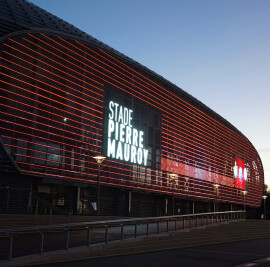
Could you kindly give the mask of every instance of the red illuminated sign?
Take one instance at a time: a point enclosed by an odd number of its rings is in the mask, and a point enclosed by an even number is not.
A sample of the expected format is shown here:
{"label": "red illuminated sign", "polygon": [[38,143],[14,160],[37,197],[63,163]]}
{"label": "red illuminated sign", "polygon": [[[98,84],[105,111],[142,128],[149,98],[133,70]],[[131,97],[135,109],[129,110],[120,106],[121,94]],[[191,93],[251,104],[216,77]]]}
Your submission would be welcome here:
{"label": "red illuminated sign", "polygon": [[234,178],[230,177],[210,171],[204,170],[200,168],[196,167],[183,163],[172,160],[165,158],[162,157],[161,162],[161,169],[168,172],[173,173],[174,173],[188,177],[194,178],[211,182],[219,184],[233,187],[234,185]]}
{"label": "red illuminated sign", "polygon": [[239,158],[235,157],[234,160],[233,174],[235,179],[234,182],[234,186],[237,188],[242,189],[246,189],[247,181],[247,169],[245,166],[245,161]]}

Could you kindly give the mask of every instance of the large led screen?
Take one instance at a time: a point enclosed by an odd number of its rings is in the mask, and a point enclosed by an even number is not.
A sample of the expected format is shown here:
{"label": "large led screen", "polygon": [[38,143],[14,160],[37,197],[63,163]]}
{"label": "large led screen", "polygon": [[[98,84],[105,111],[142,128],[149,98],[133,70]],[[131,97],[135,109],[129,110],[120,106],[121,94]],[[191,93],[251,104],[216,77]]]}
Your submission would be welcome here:
{"label": "large led screen", "polygon": [[233,174],[235,179],[234,182],[235,187],[241,189],[246,189],[247,181],[247,169],[245,165],[245,161],[239,158],[235,157],[234,156],[234,161]]}

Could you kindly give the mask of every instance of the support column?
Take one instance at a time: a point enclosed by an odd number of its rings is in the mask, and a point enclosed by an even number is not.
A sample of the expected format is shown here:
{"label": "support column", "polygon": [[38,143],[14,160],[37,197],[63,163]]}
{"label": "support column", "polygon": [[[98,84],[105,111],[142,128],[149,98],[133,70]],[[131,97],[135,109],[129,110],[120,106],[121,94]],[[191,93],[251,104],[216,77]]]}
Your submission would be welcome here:
{"label": "support column", "polygon": [[80,195],[80,187],[78,187],[77,190],[77,194],[76,209],[76,214],[79,214],[79,209]]}
{"label": "support column", "polygon": [[169,214],[168,213],[168,200],[166,197],[165,202],[165,215]]}
{"label": "support column", "polygon": [[7,191],[7,197],[6,208],[6,212],[9,213],[10,199],[10,187],[8,186],[6,187]]}
{"label": "support column", "polygon": [[[67,194],[69,195],[66,200],[68,205],[67,209],[69,213],[71,210],[73,214],[78,214],[79,209],[80,193],[80,187],[73,187],[72,190],[72,194]],[[67,189],[68,190],[69,190],[68,186]]]}
{"label": "support column", "polygon": [[128,196],[128,214],[132,213],[131,212],[132,204],[132,192],[131,191],[127,192],[129,193]]}
{"label": "support column", "polygon": [[[32,185],[31,183],[31,187],[29,191],[28,198],[28,213],[32,212],[31,211],[32,205]],[[32,211],[33,213],[33,210]]]}

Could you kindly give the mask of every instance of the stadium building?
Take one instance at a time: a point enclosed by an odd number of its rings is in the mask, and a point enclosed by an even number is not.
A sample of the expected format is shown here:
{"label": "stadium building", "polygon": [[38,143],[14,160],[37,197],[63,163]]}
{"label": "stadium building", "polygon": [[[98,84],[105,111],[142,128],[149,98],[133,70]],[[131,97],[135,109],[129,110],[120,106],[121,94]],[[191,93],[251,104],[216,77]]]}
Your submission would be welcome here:
{"label": "stadium building", "polygon": [[[55,16],[24,0],[0,0],[0,213],[12,213],[47,212],[46,207],[53,206],[72,214],[105,215],[152,216],[242,209],[245,205],[249,208],[260,206],[264,183],[263,167],[258,153],[249,140],[237,129],[227,121],[191,95],[152,71]],[[93,156],[99,154],[107,157],[99,166]]]}

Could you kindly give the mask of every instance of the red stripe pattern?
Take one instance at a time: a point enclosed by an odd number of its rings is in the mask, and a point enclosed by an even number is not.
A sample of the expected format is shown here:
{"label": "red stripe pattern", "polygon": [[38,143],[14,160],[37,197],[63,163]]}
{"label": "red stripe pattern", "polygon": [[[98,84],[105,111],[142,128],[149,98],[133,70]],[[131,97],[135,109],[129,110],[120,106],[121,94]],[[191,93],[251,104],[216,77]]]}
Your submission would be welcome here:
{"label": "red stripe pattern", "polygon": [[[218,200],[231,203],[244,203],[243,191],[233,185],[233,169],[235,157],[243,159],[248,170],[246,204],[256,206],[260,205],[264,179],[263,167],[259,155],[248,139],[214,113],[168,82],[140,67],[132,65],[128,61],[110,53],[81,42],[57,36],[39,33],[30,33],[11,37],[3,42],[0,57],[0,123],[1,135],[7,148],[22,171],[29,174],[63,178],[93,183],[97,182],[97,167],[92,155],[103,150],[104,96],[104,86],[109,85],[157,110],[162,114],[161,145],[160,166],[155,168],[137,166],[109,159],[104,160],[100,183],[111,186],[116,186],[165,194],[171,194],[173,189],[176,196],[210,200],[216,200],[216,190],[213,186],[215,181],[207,178],[206,174],[222,178],[218,191]],[[168,175],[172,172],[177,173],[174,190]],[[175,170],[177,166],[188,167],[193,171]],[[171,169],[166,165],[167,161],[175,166]],[[205,177],[201,180],[199,173]]]}

